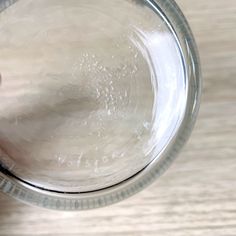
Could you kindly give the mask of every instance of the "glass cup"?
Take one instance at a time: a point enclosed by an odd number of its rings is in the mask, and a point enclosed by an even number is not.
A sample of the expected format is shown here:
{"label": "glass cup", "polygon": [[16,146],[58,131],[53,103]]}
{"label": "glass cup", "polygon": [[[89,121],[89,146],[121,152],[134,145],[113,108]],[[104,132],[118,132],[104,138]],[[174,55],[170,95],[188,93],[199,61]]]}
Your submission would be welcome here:
{"label": "glass cup", "polygon": [[0,93],[0,189],[5,193],[26,203],[57,210],[82,210],[100,207],[120,201],[136,193],[154,181],[171,163],[189,136],[195,122],[199,106],[201,85],[199,60],[193,36],[184,17],[174,1],[170,0],[118,0],[114,1],[100,0],[66,0],[48,1],[20,0],[8,1],[1,0],[0,5],[0,76],[1,80]]}

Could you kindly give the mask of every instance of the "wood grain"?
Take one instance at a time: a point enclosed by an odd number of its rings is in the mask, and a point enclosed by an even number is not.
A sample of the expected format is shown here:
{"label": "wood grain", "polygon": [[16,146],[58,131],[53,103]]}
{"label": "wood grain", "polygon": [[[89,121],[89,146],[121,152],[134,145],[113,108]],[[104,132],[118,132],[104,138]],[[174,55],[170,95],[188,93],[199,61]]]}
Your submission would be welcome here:
{"label": "wood grain", "polygon": [[236,154],[236,91],[236,4],[235,0],[222,1],[202,0],[195,1],[187,0],[177,0],[180,6],[190,22],[198,43],[202,62],[204,82],[202,105],[198,122],[190,141],[169,171],[154,184],[147,189],[133,197],[118,204],[102,209],[85,212],[74,213],[49,211],[24,205],[1,194],[0,199],[0,236],[44,235],[73,236],[77,235],[86,236],[126,235],[133,236],[150,235],[187,236],[192,235],[225,236],[236,236],[236,164],[235,160]]}

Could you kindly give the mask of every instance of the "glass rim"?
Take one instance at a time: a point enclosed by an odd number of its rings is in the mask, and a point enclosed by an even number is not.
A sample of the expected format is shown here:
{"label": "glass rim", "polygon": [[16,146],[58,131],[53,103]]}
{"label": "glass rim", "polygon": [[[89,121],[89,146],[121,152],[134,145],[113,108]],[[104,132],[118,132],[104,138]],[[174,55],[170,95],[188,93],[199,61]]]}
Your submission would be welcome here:
{"label": "glass rim", "polygon": [[[185,61],[189,68],[186,72],[186,77],[188,80],[188,95],[186,108],[183,120],[180,127],[171,141],[161,155],[160,159],[156,158],[140,171],[124,181],[112,186],[102,189],[88,192],[72,193],[66,193],[48,190],[34,186],[18,178],[0,166],[0,190],[10,196],[26,203],[50,209],[61,210],[82,210],[98,208],[118,202],[131,196],[140,191],[157,179],[169,166],[176,157],[179,152],[188,139],[195,123],[200,104],[201,90],[201,72],[198,53],[194,38],[189,26],[184,16],[174,0],[146,0],[146,2],[152,6],[169,26],[179,43]],[[5,0],[0,3],[0,13],[18,0]]]}

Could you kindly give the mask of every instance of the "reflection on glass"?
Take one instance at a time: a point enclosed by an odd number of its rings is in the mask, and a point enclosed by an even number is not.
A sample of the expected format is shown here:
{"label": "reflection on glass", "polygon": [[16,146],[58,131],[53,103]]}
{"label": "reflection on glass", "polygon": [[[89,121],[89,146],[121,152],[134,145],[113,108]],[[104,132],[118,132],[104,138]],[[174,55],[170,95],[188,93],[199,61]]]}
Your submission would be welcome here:
{"label": "reflection on glass", "polygon": [[134,175],[150,163],[154,158],[158,158],[180,127],[186,107],[187,93],[187,81],[185,77],[185,66],[182,58],[182,54],[175,37],[164,20],[147,6],[137,1],[124,0],[110,1],[103,0],[97,1],[88,0],[72,1],[23,0],[18,1],[0,15],[0,71],[1,77],[0,100],[0,133],[1,163],[18,177],[34,185],[53,190],[69,192],[81,192],[97,190],[117,184]]}

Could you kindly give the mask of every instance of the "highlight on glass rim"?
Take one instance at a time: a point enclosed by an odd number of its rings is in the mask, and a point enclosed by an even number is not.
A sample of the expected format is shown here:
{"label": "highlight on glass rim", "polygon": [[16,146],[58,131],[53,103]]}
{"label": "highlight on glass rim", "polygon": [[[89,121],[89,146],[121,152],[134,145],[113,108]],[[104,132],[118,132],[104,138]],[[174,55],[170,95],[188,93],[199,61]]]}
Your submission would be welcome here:
{"label": "highlight on glass rim", "polygon": [[0,0],[0,101],[0,190],[12,197],[29,204],[57,210],[83,210],[101,207],[118,202],[138,192],[150,184],[166,170],[187,140],[192,130],[198,113],[201,88],[201,77],[199,60],[195,42],[187,22],[175,2],[171,0],[119,0],[113,1],[101,0],[97,1],[89,0],[19,0],[9,1]]}

